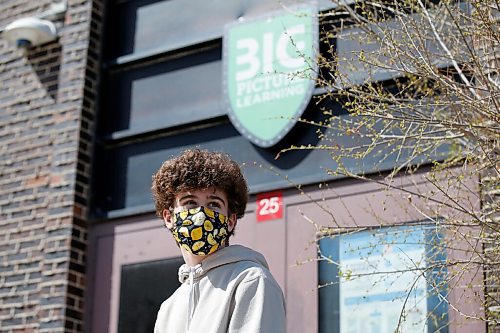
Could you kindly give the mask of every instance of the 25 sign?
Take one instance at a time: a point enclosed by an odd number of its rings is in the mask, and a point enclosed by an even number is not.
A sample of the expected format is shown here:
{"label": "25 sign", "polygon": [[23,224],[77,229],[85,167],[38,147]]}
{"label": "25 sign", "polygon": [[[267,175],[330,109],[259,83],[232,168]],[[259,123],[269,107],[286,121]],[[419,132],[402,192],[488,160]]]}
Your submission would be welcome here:
{"label": "25 sign", "polygon": [[261,222],[269,220],[281,219],[283,216],[283,206],[282,191],[276,191],[274,192],[262,193],[257,195],[257,222]]}

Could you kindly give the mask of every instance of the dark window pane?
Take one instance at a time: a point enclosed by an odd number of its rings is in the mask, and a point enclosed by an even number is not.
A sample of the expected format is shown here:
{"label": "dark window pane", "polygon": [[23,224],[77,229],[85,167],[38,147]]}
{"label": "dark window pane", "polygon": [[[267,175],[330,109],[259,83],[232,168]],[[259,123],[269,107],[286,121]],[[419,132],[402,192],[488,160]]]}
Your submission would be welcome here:
{"label": "dark window pane", "polygon": [[108,50],[108,58],[112,58],[133,53],[146,52],[156,50],[177,48],[181,45],[190,45],[222,36],[224,25],[229,22],[236,21],[240,16],[249,17],[261,15],[270,11],[282,9],[283,4],[289,5],[296,4],[303,4],[304,0],[282,1],[273,1],[251,0],[242,1],[212,0],[172,0],[168,1],[148,0],[122,2],[109,11],[110,23]]}
{"label": "dark window pane", "polygon": [[221,102],[221,61],[220,46],[209,51],[180,58],[170,61],[111,74],[108,80],[106,92],[103,97],[106,101],[105,108],[102,112],[106,119],[105,128],[106,133],[124,130],[146,130],[172,126],[225,114]]}
{"label": "dark window pane", "polygon": [[119,327],[118,331],[121,333],[149,333],[153,332],[155,322],[157,313],[162,302],[168,298],[180,285],[177,276],[179,266],[183,264],[182,258],[173,258],[171,259],[122,266],[121,275],[120,297],[119,320]]}
{"label": "dark window pane", "polygon": [[151,188],[151,176],[161,165],[163,161],[174,155],[179,153],[182,148],[197,146],[213,150],[223,150],[227,141],[232,142],[236,138],[241,138],[237,132],[231,125],[226,123],[222,125],[171,136],[154,140],[127,145],[101,152],[99,159],[99,165],[96,185],[100,190],[96,192],[97,205],[96,210],[98,214],[102,212],[146,205],[152,205]]}

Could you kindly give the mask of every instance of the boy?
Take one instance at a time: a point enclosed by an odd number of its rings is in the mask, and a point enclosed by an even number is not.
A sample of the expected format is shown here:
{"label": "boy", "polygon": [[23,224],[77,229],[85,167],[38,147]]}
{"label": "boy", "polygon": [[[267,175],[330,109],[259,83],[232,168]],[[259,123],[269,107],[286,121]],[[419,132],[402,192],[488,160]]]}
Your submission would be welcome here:
{"label": "boy", "polygon": [[243,246],[229,244],[229,239],[233,233],[238,219],[244,215],[248,197],[247,185],[237,164],[224,154],[198,150],[187,150],[177,157],[166,161],[153,177],[152,189],[157,213],[162,219],[178,244],[185,263],[179,270],[179,279],[182,284],[160,307],[155,325],[154,333],[207,332],[205,333],[236,332],[248,333],[257,332],[281,333],[285,331],[285,307],[282,291],[270,272],[267,263],[261,254]]}

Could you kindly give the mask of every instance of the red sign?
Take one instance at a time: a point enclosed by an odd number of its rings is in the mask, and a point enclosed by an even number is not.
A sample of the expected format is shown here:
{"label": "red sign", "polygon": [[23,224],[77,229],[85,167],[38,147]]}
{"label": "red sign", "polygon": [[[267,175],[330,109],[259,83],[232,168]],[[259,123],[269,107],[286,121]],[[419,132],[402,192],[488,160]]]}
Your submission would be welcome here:
{"label": "red sign", "polygon": [[272,192],[257,194],[257,222],[261,222],[269,220],[281,219],[283,216],[283,204],[282,195],[281,191]]}

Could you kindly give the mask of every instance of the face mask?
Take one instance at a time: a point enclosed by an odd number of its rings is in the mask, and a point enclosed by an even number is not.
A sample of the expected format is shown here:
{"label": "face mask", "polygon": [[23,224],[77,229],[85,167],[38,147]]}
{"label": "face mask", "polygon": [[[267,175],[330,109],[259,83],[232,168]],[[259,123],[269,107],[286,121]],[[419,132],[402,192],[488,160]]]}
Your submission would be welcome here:
{"label": "face mask", "polygon": [[228,232],[227,227],[227,216],[214,211],[206,207],[199,207],[175,213],[175,217],[174,226],[172,230],[173,235],[178,244],[189,252],[196,255],[206,255],[214,252],[226,242]]}

